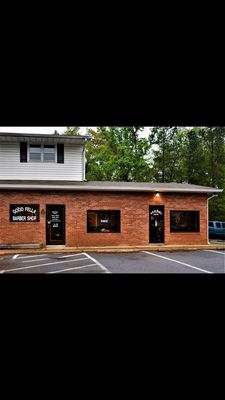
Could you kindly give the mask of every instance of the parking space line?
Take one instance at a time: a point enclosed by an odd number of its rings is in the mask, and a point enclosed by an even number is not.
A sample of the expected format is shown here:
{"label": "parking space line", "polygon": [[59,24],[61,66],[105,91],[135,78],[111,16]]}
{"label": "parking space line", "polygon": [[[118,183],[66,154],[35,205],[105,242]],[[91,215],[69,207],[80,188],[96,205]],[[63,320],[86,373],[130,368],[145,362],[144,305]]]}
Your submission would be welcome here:
{"label": "parking space line", "polygon": [[204,251],[211,252],[223,255],[224,257],[225,255],[225,253],[224,252],[220,252],[215,250],[202,250]]}
{"label": "parking space line", "polygon": [[14,261],[19,255],[20,254],[18,254],[17,254],[12,257]]}
{"label": "parking space line", "polygon": [[43,259],[38,259],[30,260],[22,261],[22,263],[37,262],[47,260],[49,260],[49,258],[41,258]]}
{"label": "parking space line", "polygon": [[80,254],[75,254],[69,255],[58,257],[60,259],[64,258],[73,257],[77,256],[84,255],[84,253],[78,253]]}
{"label": "parking space line", "polygon": [[90,260],[94,261],[99,267],[107,273],[111,273],[108,269],[95,259],[88,254],[84,252],[83,254],[87,256]]}
{"label": "parking space line", "polygon": [[51,271],[47,273],[49,274],[53,274],[60,273],[65,271],[69,271],[73,270],[86,268],[92,266],[96,266],[96,264],[89,264],[87,265],[78,267],[74,267],[61,270],[55,271]]}
{"label": "parking space line", "polygon": [[213,274],[213,272],[199,268],[189,264],[181,262],[177,260],[172,259],[164,256],[158,255],[155,254],[147,251],[141,251],[144,253],[157,257],[167,260],[183,265],[188,267],[191,268],[201,271],[206,273]]}
{"label": "parking space line", "polygon": [[5,272],[9,272],[16,271],[20,270],[29,269],[45,266],[51,265],[55,265],[59,264],[64,263],[74,262],[82,260],[87,260],[87,258],[81,258],[83,259],[69,260],[68,260],[56,262],[41,264],[31,266],[23,267],[16,268],[10,269],[5,270]]}
{"label": "parking space line", "polygon": [[37,257],[43,256],[43,254],[37,254],[39,255],[35,255],[27,256],[19,257],[19,259],[23,259]]}

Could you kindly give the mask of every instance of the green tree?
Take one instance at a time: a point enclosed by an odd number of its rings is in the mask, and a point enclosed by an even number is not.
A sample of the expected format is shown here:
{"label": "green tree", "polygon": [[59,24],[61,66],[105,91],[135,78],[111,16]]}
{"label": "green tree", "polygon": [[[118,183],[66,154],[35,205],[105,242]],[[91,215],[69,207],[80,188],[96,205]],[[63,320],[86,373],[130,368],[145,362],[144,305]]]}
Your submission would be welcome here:
{"label": "green tree", "polygon": [[206,128],[203,133],[204,146],[205,150],[207,165],[207,172],[208,172],[207,176],[208,184],[213,186],[225,183],[225,127],[213,127],[211,128]]}
{"label": "green tree", "polygon": [[212,220],[221,220],[225,221],[225,127],[211,127],[205,129],[203,136],[205,152],[206,156],[207,174],[207,185],[210,186],[222,188],[223,192],[216,197],[212,198],[209,202],[209,218]]}
{"label": "green tree", "polygon": [[67,127],[66,132],[65,130],[63,134],[66,135],[80,135],[81,133],[79,132],[80,128],[81,127]]}
{"label": "green tree", "polygon": [[92,137],[91,141],[87,143],[87,179],[92,180],[132,181],[145,181],[149,180],[149,175],[150,169],[146,158],[149,150],[149,144],[147,138],[140,138],[139,134],[143,129],[143,127],[99,127],[95,130],[91,129],[87,130]]}
{"label": "green tree", "polygon": [[154,149],[152,151],[153,165],[152,167],[153,179],[158,182],[166,182],[177,181],[179,182],[183,180],[183,168],[182,159],[183,149],[184,135],[183,131],[176,127],[153,127],[148,138],[150,146],[154,145]]}
{"label": "green tree", "polygon": [[182,154],[183,162],[183,180],[190,184],[205,185],[207,182],[207,164],[203,138],[205,132],[204,128],[194,127],[186,130],[184,134],[184,142]]}

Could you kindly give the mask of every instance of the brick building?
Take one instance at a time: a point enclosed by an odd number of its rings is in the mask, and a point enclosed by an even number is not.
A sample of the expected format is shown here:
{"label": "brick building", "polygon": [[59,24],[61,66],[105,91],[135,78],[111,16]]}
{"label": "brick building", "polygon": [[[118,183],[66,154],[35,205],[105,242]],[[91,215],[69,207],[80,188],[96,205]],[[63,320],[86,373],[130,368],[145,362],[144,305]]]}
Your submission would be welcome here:
{"label": "brick building", "polygon": [[90,137],[76,136],[16,134],[0,133],[0,244],[38,242],[44,245],[87,246],[142,245],[154,243],[177,244],[208,244],[208,198],[222,190],[215,188],[187,184],[167,183],[100,182],[89,182],[85,180],[85,143]]}

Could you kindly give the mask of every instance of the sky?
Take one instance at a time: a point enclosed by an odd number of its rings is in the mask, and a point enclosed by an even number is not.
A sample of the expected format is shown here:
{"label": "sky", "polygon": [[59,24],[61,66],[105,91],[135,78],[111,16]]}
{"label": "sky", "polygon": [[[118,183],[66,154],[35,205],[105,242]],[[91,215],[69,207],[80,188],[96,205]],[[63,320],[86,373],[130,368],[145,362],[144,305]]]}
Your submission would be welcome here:
{"label": "sky", "polygon": [[[58,126],[47,126],[49,127],[43,126],[23,127],[4,127],[0,126],[0,132],[19,133],[24,133],[49,134],[53,134],[56,129],[59,133],[63,133],[66,130],[67,126],[56,127]],[[147,137],[147,136],[149,132],[149,127],[145,127],[143,132],[139,133],[141,137]],[[82,134],[86,134],[86,129],[89,127],[80,127],[80,130]],[[91,127],[94,128],[96,127]]]}

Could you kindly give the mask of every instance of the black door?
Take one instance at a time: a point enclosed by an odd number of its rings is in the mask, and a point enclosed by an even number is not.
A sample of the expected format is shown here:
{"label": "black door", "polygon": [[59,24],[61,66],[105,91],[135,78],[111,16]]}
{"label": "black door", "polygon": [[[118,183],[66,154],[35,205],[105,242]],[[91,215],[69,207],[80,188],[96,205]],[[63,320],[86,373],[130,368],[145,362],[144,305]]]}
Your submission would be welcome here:
{"label": "black door", "polygon": [[150,206],[149,212],[150,228],[150,243],[164,243],[164,206]]}
{"label": "black door", "polygon": [[47,205],[46,208],[46,244],[49,245],[61,245],[65,244],[65,206],[63,205]]}

